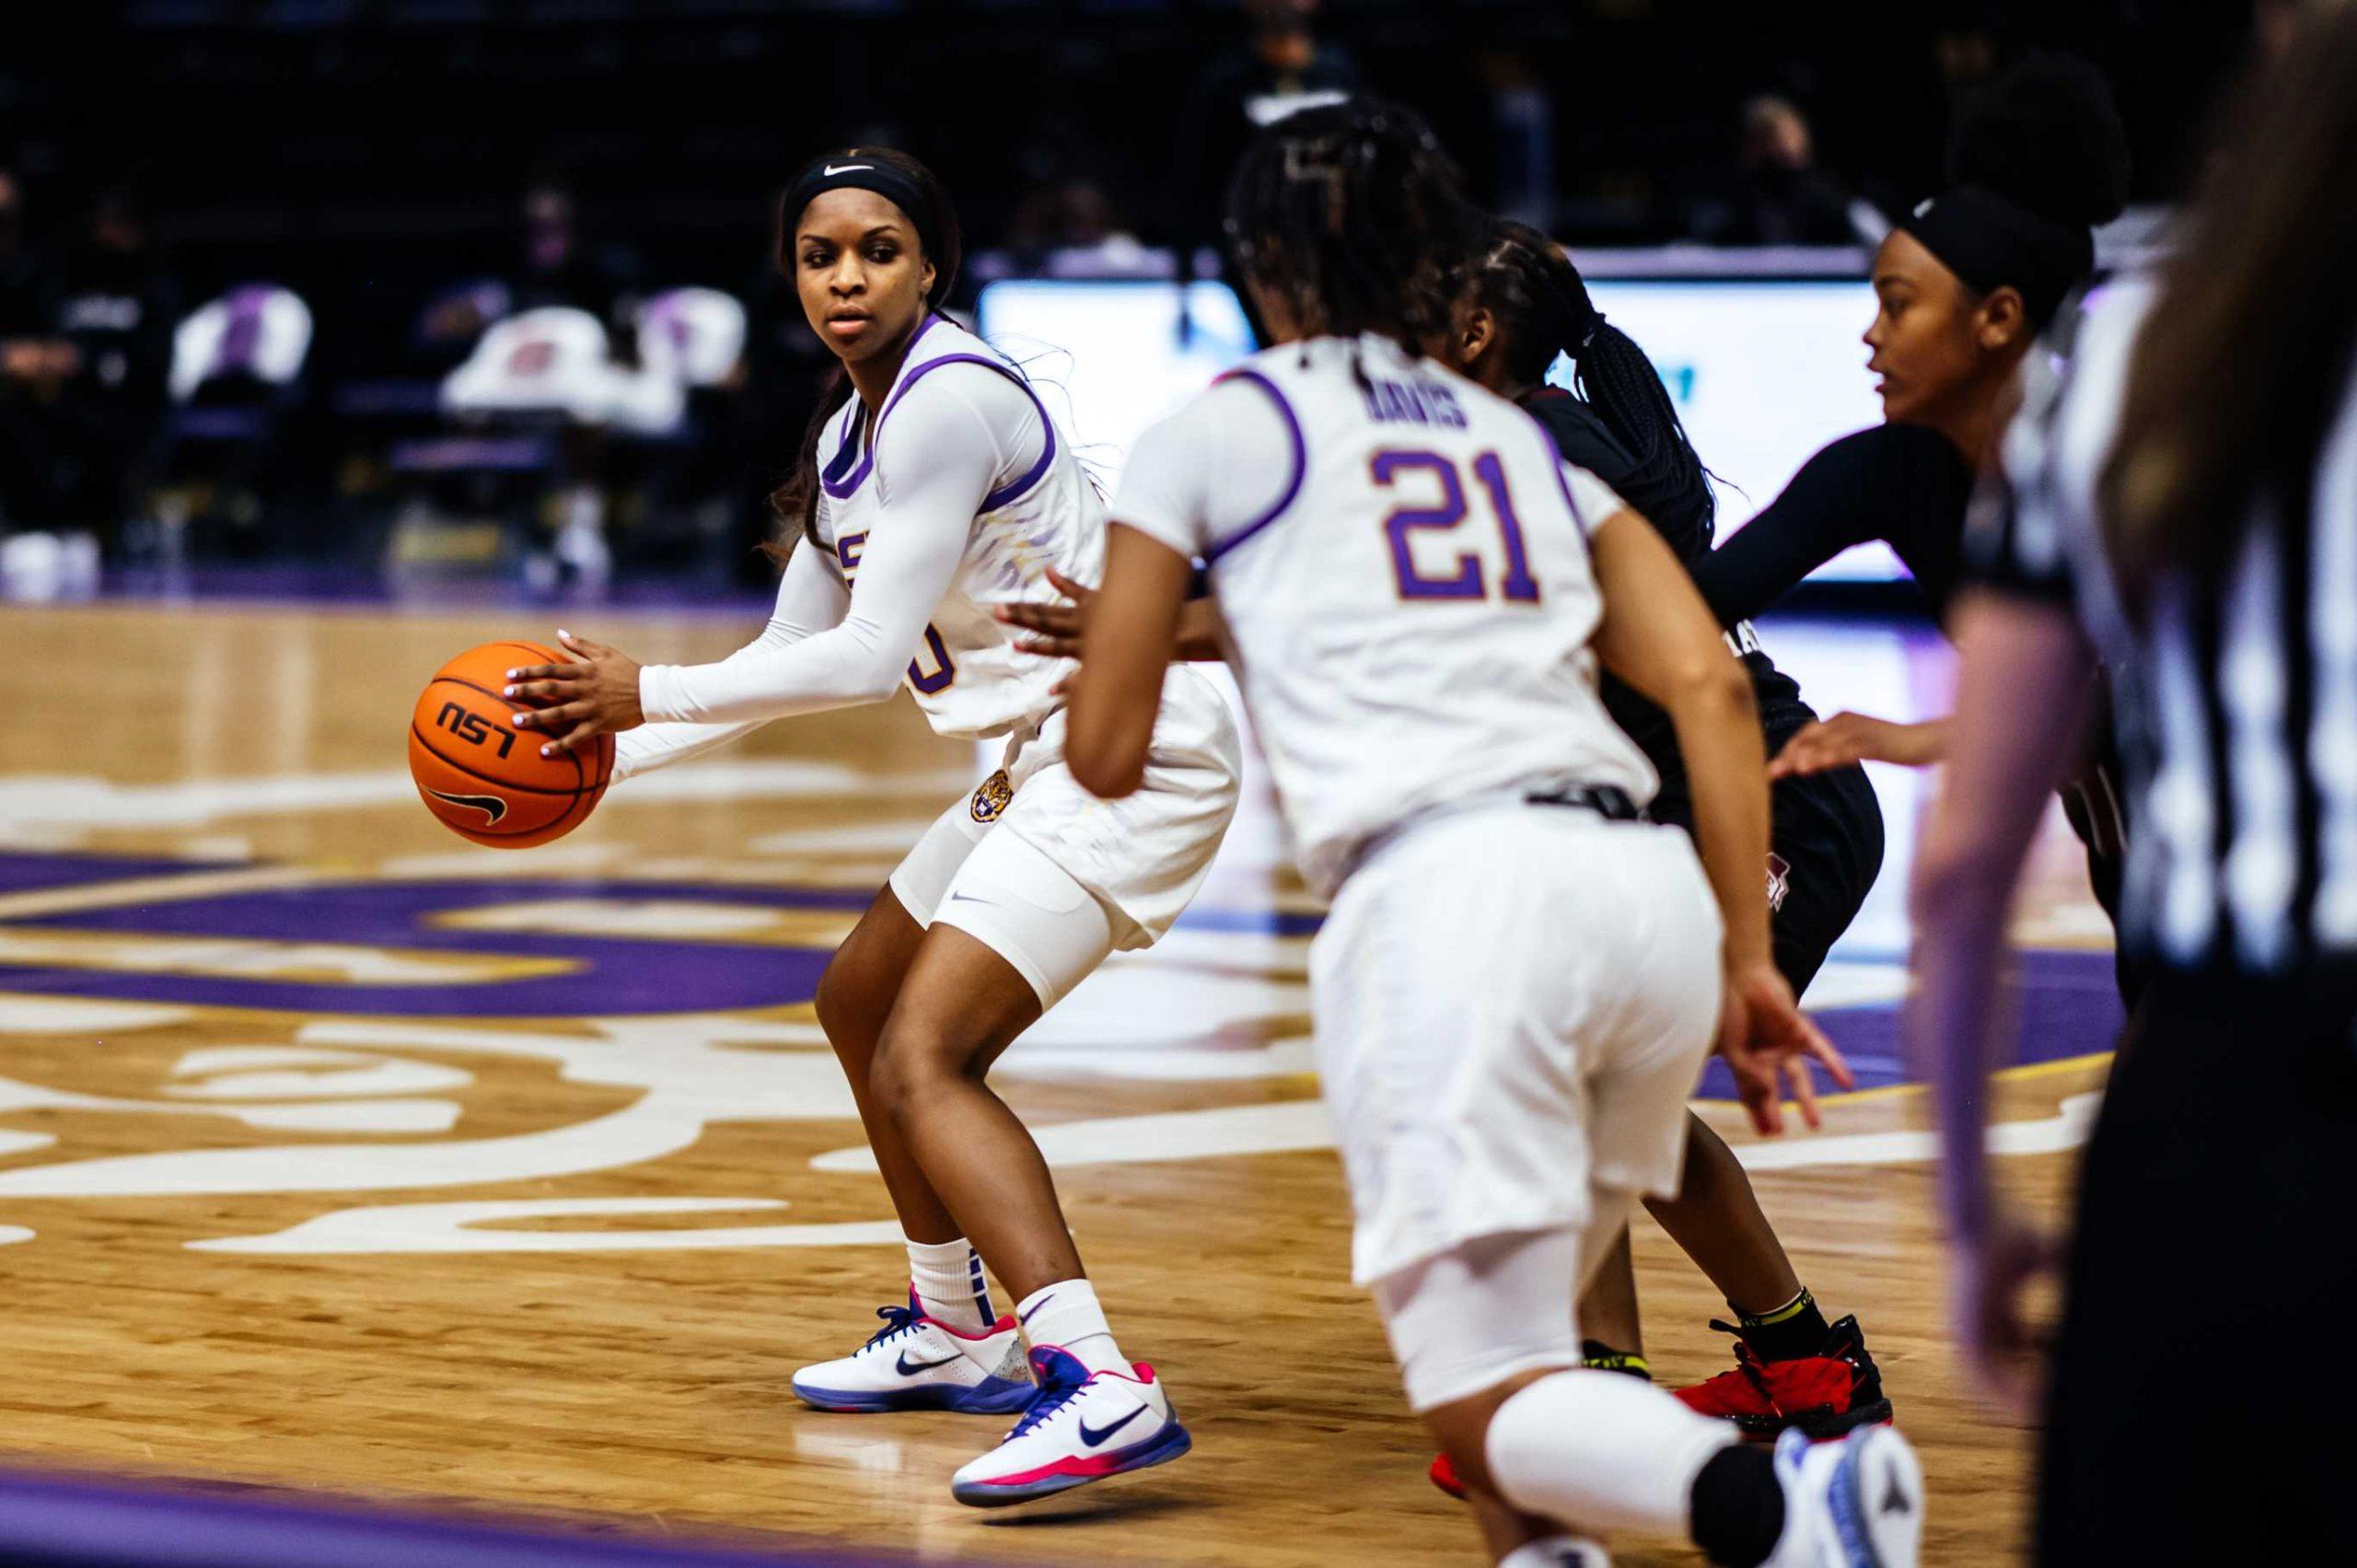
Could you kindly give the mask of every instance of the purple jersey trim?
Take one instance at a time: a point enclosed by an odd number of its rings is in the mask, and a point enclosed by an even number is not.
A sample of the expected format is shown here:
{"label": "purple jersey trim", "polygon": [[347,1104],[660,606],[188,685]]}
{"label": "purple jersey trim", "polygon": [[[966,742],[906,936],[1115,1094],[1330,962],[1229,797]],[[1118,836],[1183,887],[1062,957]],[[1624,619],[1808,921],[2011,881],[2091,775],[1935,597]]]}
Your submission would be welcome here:
{"label": "purple jersey trim", "polygon": [[[822,490],[833,499],[845,499],[855,492],[872,468],[876,431],[880,428],[881,417],[863,423],[856,412],[843,443],[819,477]],[[911,338],[903,356],[912,355],[921,342],[943,318],[929,314]],[[856,450],[859,458],[855,468],[846,471],[848,461]],[[887,411],[897,397],[897,391],[886,405]],[[854,398],[853,408],[860,407]]]}
{"label": "purple jersey trim", "polygon": [[998,359],[977,354],[958,352],[923,362],[905,371],[885,405],[868,425],[858,467],[839,482],[831,476],[851,450],[847,444],[820,481],[828,494],[839,500],[853,494],[871,471],[884,421],[923,377],[943,366],[970,362],[1012,380],[1031,400],[1042,425],[1043,444],[1039,459],[1024,474],[987,494],[977,511],[985,514],[1013,503],[1033,489],[1047,474],[1058,451],[1055,428],[1042,402],[1022,374]]}
{"label": "purple jersey trim", "polygon": [[1208,566],[1276,520],[1297,498],[1306,478],[1306,448],[1303,431],[1286,399],[1271,379],[1258,371],[1238,369],[1218,378],[1222,381],[1235,379],[1253,383],[1268,395],[1283,419],[1288,433],[1293,461],[1290,481],[1279,499],[1258,517],[1225,540],[1213,543],[1204,552],[1204,562]]}
{"label": "purple jersey trim", "polygon": [[[919,366],[906,377],[876,421],[875,434],[879,439],[883,422],[921,378],[936,369],[965,363],[980,366],[1013,381],[1031,401],[1042,424],[1043,444],[1039,457],[1026,473],[986,494],[977,513],[989,513],[1019,498],[1044,478],[1057,451],[1054,426],[1039,398],[1023,377],[1010,366],[992,357],[977,354],[962,353],[941,356]],[[870,451],[875,450],[876,439],[870,439]]]}

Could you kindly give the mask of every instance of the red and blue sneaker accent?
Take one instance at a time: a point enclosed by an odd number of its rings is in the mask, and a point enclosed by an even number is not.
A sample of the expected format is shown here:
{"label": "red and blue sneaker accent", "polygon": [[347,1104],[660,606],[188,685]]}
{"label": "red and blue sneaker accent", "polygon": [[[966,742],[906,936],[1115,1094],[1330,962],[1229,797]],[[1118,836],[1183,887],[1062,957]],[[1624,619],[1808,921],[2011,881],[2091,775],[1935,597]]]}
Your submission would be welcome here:
{"label": "red and blue sneaker accent", "polygon": [[1024,1414],[999,1446],[958,1470],[950,1491],[958,1502],[981,1508],[1019,1504],[1174,1460],[1190,1451],[1192,1438],[1178,1419],[1151,1365],[1134,1363],[1130,1372],[1092,1372],[1059,1346],[1034,1347],[1029,1356],[1038,1388]]}
{"label": "red and blue sneaker accent", "polygon": [[877,1308],[884,1325],[850,1356],[802,1368],[793,1378],[793,1390],[805,1403],[824,1411],[865,1413],[923,1410],[1002,1414],[1026,1409],[1037,1392],[1025,1363],[1019,1327],[1013,1317],[1003,1317],[980,1333],[969,1333],[925,1316],[912,1290],[907,1306]]}

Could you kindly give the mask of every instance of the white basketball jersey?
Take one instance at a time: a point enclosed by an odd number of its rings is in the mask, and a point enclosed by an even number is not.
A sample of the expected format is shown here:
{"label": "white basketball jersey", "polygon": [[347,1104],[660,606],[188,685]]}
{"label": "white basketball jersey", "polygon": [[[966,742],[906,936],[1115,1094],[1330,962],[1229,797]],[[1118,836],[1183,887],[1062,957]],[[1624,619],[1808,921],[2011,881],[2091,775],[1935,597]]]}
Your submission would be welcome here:
{"label": "white basketball jersey", "polygon": [[[1583,784],[1617,786],[1643,804],[1657,787],[1652,768],[1602,707],[1589,641],[1602,614],[1585,534],[1623,505],[1594,476],[1562,464],[1549,435],[1524,412],[1465,379],[1374,335],[1280,346],[1251,358],[1202,397],[1226,400],[1227,419],[1265,420],[1284,440],[1236,441],[1184,410],[1139,443],[1112,515],[1205,562],[1231,638],[1244,693],[1310,882],[1330,892],[1373,839],[1426,811],[1503,793]],[[1265,454],[1264,507],[1242,520],[1186,500],[1185,467],[1237,459],[1190,444]]]}
{"label": "white basketball jersey", "polygon": [[1029,394],[1043,433],[1036,461],[996,476],[973,524],[966,552],[949,590],[936,607],[906,674],[906,685],[936,733],[959,738],[997,737],[1062,704],[1051,692],[1071,664],[1016,651],[1017,632],[993,618],[993,606],[1018,601],[1051,602],[1062,598],[1045,576],[1050,567],[1086,584],[1100,580],[1103,561],[1104,513],[1101,499],[1073,455],[1071,444],[1014,366],[981,339],[936,315],[919,329],[893,388],[871,423],[855,397],[830,424],[819,443],[820,486],[814,536],[847,582],[853,577],[871,530],[891,525],[872,470],[876,438],[899,405],[924,378],[954,365],[979,366],[1009,378]]}

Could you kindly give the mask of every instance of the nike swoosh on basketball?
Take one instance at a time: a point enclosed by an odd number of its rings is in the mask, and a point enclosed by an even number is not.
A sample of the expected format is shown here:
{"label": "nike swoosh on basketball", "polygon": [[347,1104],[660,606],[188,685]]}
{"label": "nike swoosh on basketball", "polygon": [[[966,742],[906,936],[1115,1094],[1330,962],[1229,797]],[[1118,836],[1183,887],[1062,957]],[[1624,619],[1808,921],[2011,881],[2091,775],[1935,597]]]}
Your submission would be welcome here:
{"label": "nike swoosh on basketball", "polygon": [[912,1365],[909,1362],[904,1350],[899,1353],[896,1364],[896,1369],[900,1376],[906,1376],[947,1365],[961,1358],[957,1353],[935,1361]]}
{"label": "nike swoosh on basketball", "polygon": [[1085,1444],[1091,1448],[1099,1446],[1116,1432],[1141,1415],[1146,1413],[1147,1407],[1142,1404],[1135,1407],[1119,1421],[1100,1429],[1090,1429],[1084,1415],[1080,1423],[1080,1434]]}
{"label": "nike swoosh on basketball", "polygon": [[834,166],[830,164],[826,166],[823,172],[825,177],[831,177],[845,172],[872,169],[873,166],[857,165]]}
{"label": "nike swoosh on basketball", "polygon": [[457,795],[428,788],[427,793],[441,801],[453,805],[480,810],[485,813],[489,824],[495,824],[503,819],[508,809],[507,802],[504,798],[494,796]]}

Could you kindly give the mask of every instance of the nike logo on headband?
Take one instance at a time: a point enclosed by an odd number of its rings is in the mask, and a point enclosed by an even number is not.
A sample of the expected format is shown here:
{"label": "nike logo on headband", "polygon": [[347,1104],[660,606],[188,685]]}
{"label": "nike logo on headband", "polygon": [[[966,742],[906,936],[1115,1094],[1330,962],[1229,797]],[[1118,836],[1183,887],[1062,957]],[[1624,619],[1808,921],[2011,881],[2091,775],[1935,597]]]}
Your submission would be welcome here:
{"label": "nike logo on headband", "polygon": [[874,166],[859,165],[834,166],[830,164],[824,167],[823,177],[832,177],[842,173],[861,170],[871,170]]}

